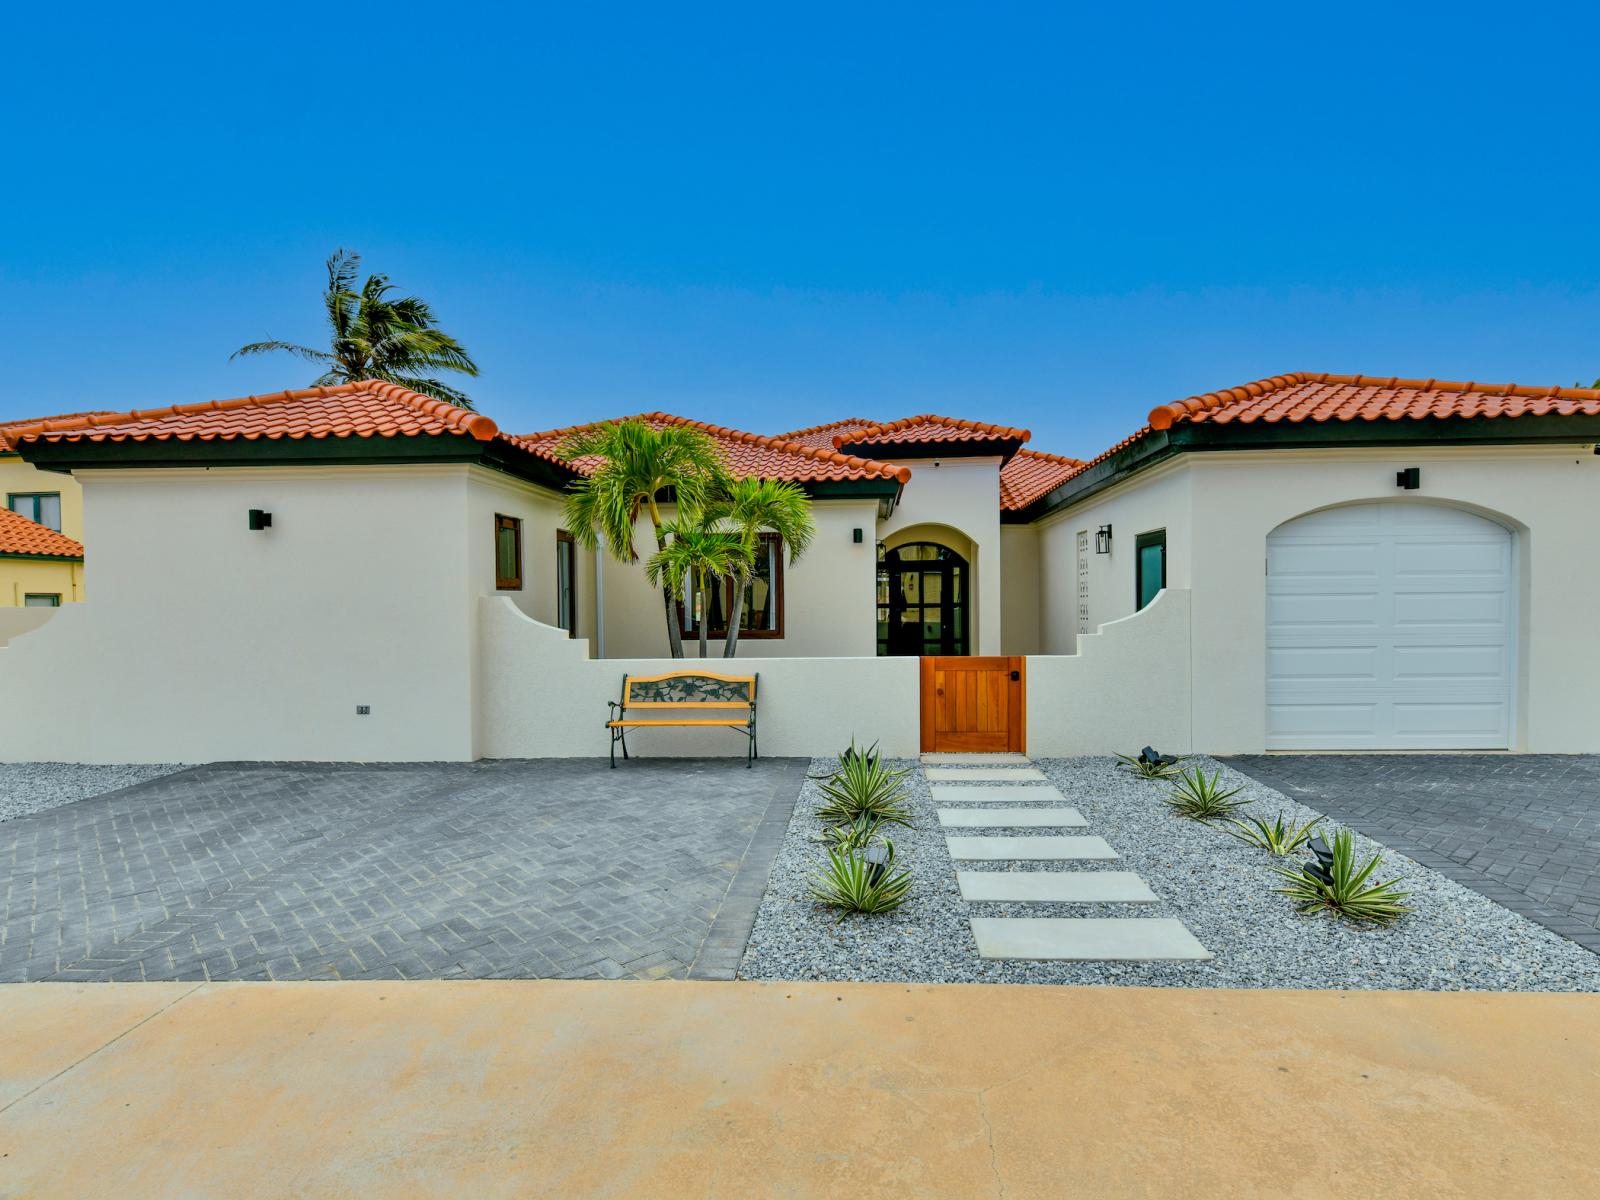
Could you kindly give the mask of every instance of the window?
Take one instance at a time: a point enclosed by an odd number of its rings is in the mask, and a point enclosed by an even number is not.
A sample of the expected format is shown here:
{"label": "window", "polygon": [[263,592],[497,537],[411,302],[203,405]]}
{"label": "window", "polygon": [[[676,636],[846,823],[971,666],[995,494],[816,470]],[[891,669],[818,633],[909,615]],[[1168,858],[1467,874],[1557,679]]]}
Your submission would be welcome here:
{"label": "window", "polygon": [[[776,534],[762,534],[757,546],[753,573],[746,582],[739,625],[741,638],[780,639],[784,634],[782,539]],[[708,638],[725,638],[727,634],[727,615],[732,606],[733,582],[725,579],[719,587],[711,586],[707,600]],[[691,585],[680,605],[683,636],[698,637]]]}
{"label": "window", "polygon": [[59,607],[61,603],[61,594],[41,594],[31,593],[24,596],[24,607]]}
{"label": "window", "polygon": [[523,587],[521,519],[496,513],[495,521],[496,551],[496,587],[500,590],[519,590]]}
{"label": "window", "polygon": [[965,655],[968,649],[967,596],[969,572],[966,560],[950,548],[932,542],[916,542],[885,550],[880,543],[877,582],[877,650],[879,655]]}
{"label": "window", "polygon": [[1137,535],[1135,544],[1136,560],[1136,610],[1143,610],[1166,585],[1166,534],[1164,529]]}
{"label": "window", "polygon": [[575,543],[571,534],[564,530],[558,530],[556,536],[557,626],[568,631],[569,637],[577,637],[576,584],[576,560]]}
{"label": "window", "polygon": [[13,493],[8,495],[8,507],[15,513],[57,532],[61,531],[61,506],[59,493]]}

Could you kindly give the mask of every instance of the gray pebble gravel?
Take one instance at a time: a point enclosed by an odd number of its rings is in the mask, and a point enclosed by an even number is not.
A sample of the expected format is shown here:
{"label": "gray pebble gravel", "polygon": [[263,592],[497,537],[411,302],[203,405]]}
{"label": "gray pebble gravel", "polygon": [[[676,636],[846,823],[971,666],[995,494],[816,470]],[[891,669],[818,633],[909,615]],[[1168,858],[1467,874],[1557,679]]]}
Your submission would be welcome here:
{"label": "gray pebble gravel", "polygon": [[[816,781],[807,780],[771,875],[741,967],[741,978],[927,982],[979,982],[1356,989],[1600,991],[1600,957],[1358,833],[1353,837],[1361,857],[1383,850],[1380,878],[1399,877],[1415,910],[1389,929],[1359,925],[1328,915],[1300,916],[1275,889],[1283,883],[1269,868],[1283,861],[1228,836],[1220,829],[1170,815],[1159,799],[1163,785],[1139,779],[1107,757],[1041,760],[1050,781],[1089,822],[1084,829],[961,829],[960,834],[1050,835],[1064,833],[1102,835],[1121,857],[1108,863],[971,863],[980,870],[1124,870],[1137,872],[1161,898],[1159,904],[969,904],[962,899],[927,784],[914,763],[906,781],[917,827],[892,831],[898,862],[914,874],[913,897],[896,913],[844,918],[808,900],[808,885],[827,856],[817,843]],[[968,920],[972,917],[1178,917],[1216,957],[1208,962],[1096,963],[986,961],[978,958]],[[1285,816],[1296,824],[1320,814],[1208,758],[1188,763],[1217,771],[1253,801],[1242,815]],[[833,760],[817,759],[812,775],[833,768]],[[1339,827],[1324,820],[1324,834]]]}
{"label": "gray pebble gravel", "polygon": [[131,764],[97,765],[62,763],[23,763],[0,763],[0,822],[40,812],[130,786],[186,769],[186,764]]}

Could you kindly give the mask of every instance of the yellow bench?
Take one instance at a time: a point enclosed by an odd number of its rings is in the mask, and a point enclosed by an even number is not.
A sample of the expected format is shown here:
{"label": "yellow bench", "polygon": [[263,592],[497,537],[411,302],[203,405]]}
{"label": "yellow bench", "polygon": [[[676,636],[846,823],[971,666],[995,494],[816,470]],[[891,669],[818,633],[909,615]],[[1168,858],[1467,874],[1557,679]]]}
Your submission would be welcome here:
{"label": "yellow bench", "polygon": [[[607,702],[614,716],[605,723],[611,735],[610,766],[615,769],[616,749],[620,743],[625,761],[629,756],[626,739],[627,729],[646,727],[721,727],[744,733],[748,739],[747,768],[758,756],[757,731],[757,690],[759,675],[741,676],[723,675],[701,670],[685,669],[652,676],[624,676],[620,701]],[[629,713],[640,710],[653,714],[668,711],[736,710],[742,715],[719,717],[680,715],[635,717]]]}

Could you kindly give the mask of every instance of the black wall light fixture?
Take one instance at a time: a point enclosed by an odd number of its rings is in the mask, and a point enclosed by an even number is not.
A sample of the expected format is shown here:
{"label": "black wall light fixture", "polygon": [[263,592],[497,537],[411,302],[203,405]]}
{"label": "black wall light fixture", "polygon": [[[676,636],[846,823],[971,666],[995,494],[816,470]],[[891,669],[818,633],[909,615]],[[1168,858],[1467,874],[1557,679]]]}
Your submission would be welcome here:
{"label": "black wall light fixture", "polygon": [[853,530],[853,544],[862,544],[864,540],[864,533],[862,527],[855,527]]}
{"label": "black wall light fixture", "polygon": [[1112,533],[1112,527],[1109,523],[1099,527],[1095,536],[1095,553],[1100,554],[1107,554],[1111,553]]}
{"label": "black wall light fixture", "polygon": [[251,509],[248,513],[248,528],[252,531],[260,531],[270,528],[272,524],[272,513],[259,509]]}
{"label": "black wall light fixture", "polygon": [[1405,490],[1417,490],[1420,486],[1420,468],[1410,467],[1397,472],[1396,479],[1396,486]]}

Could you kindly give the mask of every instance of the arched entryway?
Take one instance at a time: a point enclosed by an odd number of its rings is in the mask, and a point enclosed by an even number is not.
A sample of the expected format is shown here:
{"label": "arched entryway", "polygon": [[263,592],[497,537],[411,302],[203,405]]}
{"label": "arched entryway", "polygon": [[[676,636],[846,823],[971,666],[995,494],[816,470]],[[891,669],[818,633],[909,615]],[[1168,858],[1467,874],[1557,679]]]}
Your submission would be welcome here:
{"label": "arched entryway", "polygon": [[879,551],[877,591],[878,655],[965,655],[969,653],[971,568],[966,558],[947,546],[931,541],[916,541]]}
{"label": "arched entryway", "polygon": [[1488,749],[1509,747],[1516,644],[1515,538],[1505,526],[1460,508],[1427,502],[1359,503],[1315,512],[1278,526],[1267,538],[1266,621],[1266,744],[1269,749]]}

